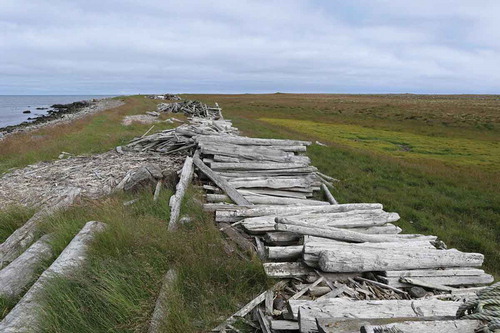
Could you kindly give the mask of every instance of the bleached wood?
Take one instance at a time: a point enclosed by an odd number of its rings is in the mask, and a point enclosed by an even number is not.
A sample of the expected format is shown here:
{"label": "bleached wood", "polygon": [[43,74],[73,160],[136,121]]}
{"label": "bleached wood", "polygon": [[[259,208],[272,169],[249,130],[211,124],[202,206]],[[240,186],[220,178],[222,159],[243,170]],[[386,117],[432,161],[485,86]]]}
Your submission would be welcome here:
{"label": "bleached wood", "polygon": [[331,204],[335,205],[338,204],[337,200],[335,199],[331,193],[328,188],[325,184],[321,184],[321,188],[324,192],[327,198],[327,199],[330,203]]}
{"label": "bleached wood", "polygon": [[459,268],[435,269],[408,270],[394,271],[385,271],[382,275],[386,277],[396,277],[398,278],[402,276],[411,277],[440,277],[444,276],[448,277],[453,276],[476,276],[485,274],[484,270],[475,268],[470,268],[463,267]]}
{"label": "bleached wood", "polygon": [[299,325],[297,321],[283,320],[271,320],[271,329],[276,332],[281,332],[298,331],[299,329]]}
{"label": "bleached wood", "polygon": [[313,166],[308,166],[306,167],[297,168],[291,169],[282,169],[256,170],[236,171],[232,170],[222,171],[218,171],[218,174],[222,177],[238,177],[261,176],[267,176],[271,177],[276,176],[291,176],[295,175],[300,176],[307,175],[313,173],[318,169]]}
{"label": "bleached wood", "polygon": [[16,258],[27,248],[32,244],[35,239],[38,229],[38,224],[42,219],[70,206],[80,194],[81,190],[80,188],[71,188],[61,196],[61,200],[52,206],[44,208],[38,212],[32,217],[21,227],[14,231],[0,246],[0,268],[4,267]]}
{"label": "bleached wood", "polygon": [[220,225],[219,223],[220,229],[224,234],[225,234],[243,250],[252,255],[256,254],[256,250],[253,244],[247,239],[239,232],[229,224],[227,223],[221,223]]}
{"label": "bleached wood", "polygon": [[366,325],[361,328],[360,332],[365,333],[375,333],[383,331],[388,331],[392,330],[395,331],[399,330],[405,333],[446,333],[469,332],[471,333],[484,326],[479,320],[449,320],[447,321],[409,321],[401,322],[379,326]]}
{"label": "bleached wood", "polygon": [[207,142],[210,143],[214,143],[221,142],[240,145],[250,145],[273,146],[287,146],[300,145],[307,146],[312,143],[308,141],[293,140],[271,139],[254,138],[238,136],[220,135],[206,135],[197,137],[197,141],[203,143]]}
{"label": "bleached wood", "polygon": [[331,205],[309,206],[302,207],[302,206],[291,207],[287,206],[277,206],[255,207],[228,207],[222,210],[216,212],[216,221],[221,222],[235,222],[244,218],[262,216],[267,216],[271,215],[280,216],[296,215],[302,213],[313,213],[317,214],[324,213],[345,212],[353,210],[363,210],[382,209],[382,204],[366,204],[362,203],[360,204],[347,204]]}
{"label": "bleached wood", "polygon": [[154,194],[153,199],[154,202],[156,202],[158,201],[161,190],[163,183],[161,180],[159,181],[158,181],[156,185]]}
{"label": "bleached wood", "polygon": [[[285,218],[276,218],[275,230],[280,231],[286,231],[300,234],[309,235],[351,242],[370,242],[374,243],[389,242],[400,242],[402,238],[401,235],[385,235],[367,234],[361,233],[347,229],[336,228],[332,227],[326,228],[318,228],[320,227],[313,228],[296,224],[300,222],[294,221],[295,224],[289,224],[290,221]],[[426,237],[420,237],[418,234],[413,237],[404,238],[404,240],[419,240],[426,239]]]}
{"label": "bleached wood", "polygon": [[183,167],[181,171],[181,175],[178,183],[176,186],[176,190],[175,194],[171,197],[169,202],[170,210],[170,219],[168,227],[168,230],[171,231],[176,229],[183,197],[193,177],[194,171],[193,162],[193,158],[188,156],[185,160]]}
{"label": "bleached wood", "polygon": [[278,246],[290,245],[298,242],[301,237],[300,235],[292,233],[284,232],[269,232],[264,235],[264,241],[266,244]]}
{"label": "bleached wood", "polygon": [[307,267],[299,262],[288,262],[284,263],[282,262],[280,263],[263,263],[264,269],[268,277],[273,278],[288,278],[301,277],[309,275],[313,271]]}
{"label": "bleached wood", "polygon": [[259,295],[236,312],[227,319],[222,323],[213,329],[212,332],[219,332],[223,330],[229,325],[235,323],[238,319],[238,317],[244,317],[258,305],[264,301],[266,296],[266,291]]}
{"label": "bleached wood", "polygon": [[225,191],[228,196],[236,203],[239,205],[253,205],[247,200],[223,179],[217,175],[199,159],[199,157],[195,155],[193,158],[193,163],[208,177],[220,188]]}
{"label": "bleached wood", "polygon": [[282,189],[309,188],[312,186],[312,182],[308,179],[303,177],[298,177],[295,179],[291,178],[271,177],[255,177],[248,179],[243,179],[239,178],[234,180],[229,178],[228,183],[232,186],[239,189],[246,188],[261,188],[278,189]]}
{"label": "bleached wood", "polygon": [[0,271],[0,296],[4,299],[14,299],[21,295],[24,292],[26,287],[34,280],[37,275],[38,271],[42,266],[44,262],[48,261],[54,254],[50,242],[53,237],[52,235],[44,235],[13,261]]}
{"label": "bleached wood", "polygon": [[344,317],[357,318],[387,318],[410,317],[419,317],[454,316],[460,304],[459,302],[453,302],[441,301],[433,299],[427,300],[385,300],[357,301],[341,298],[332,298],[321,302],[307,301],[303,301],[297,300],[289,302],[289,306],[292,310],[294,318],[298,318],[299,322],[300,332],[318,332],[316,319],[327,318],[340,318]]}
{"label": "bleached wood", "polygon": [[214,171],[225,170],[270,170],[291,169],[295,169],[299,168],[308,167],[308,163],[274,163],[270,162],[262,163],[244,162],[240,163],[230,163],[214,162],[211,167]]}
{"label": "bleached wood", "polygon": [[[481,274],[479,275],[473,275],[433,276],[428,276],[408,277],[408,278],[421,283],[412,283],[424,287],[434,285],[451,286],[481,285],[493,283],[494,279],[492,275],[486,274]],[[400,277],[381,277],[382,280],[389,285],[396,287],[410,287],[411,284],[400,281]],[[435,286],[434,289],[440,289]],[[444,289],[448,290],[451,288],[446,288]]]}
{"label": "bleached wood", "polygon": [[282,190],[278,190],[265,188],[257,188],[245,189],[239,188],[238,192],[243,195],[266,195],[278,197],[294,198],[301,199],[306,199],[308,195],[306,193],[302,192]]}
{"label": "bleached wood", "polygon": [[371,247],[353,246],[349,248],[342,246],[337,251],[329,250],[321,253],[319,261],[319,266],[323,271],[330,272],[361,272],[391,270],[418,269],[449,267],[478,267],[482,265],[484,258],[483,254],[475,253],[465,253],[454,250],[421,250],[416,252],[412,249],[379,249]]}
{"label": "bleached wood", "polygon": [[[259,196],[244,196],[247,200],[253,204],[258,205],[298,205],[302,206],[307,205],[313,206],[322,205],[328,205],[328,203],[316,200],[302,199],[289,198],[266,196],[263,195]],[[227,202],[230,200],[228,196],[219,194],[207,194],[206,197],[208,202]]]}
{"label": "bleached wood", "polygon": [[266,255],[269,260],[286,261],[295,260],[299,258],[302,254],[303,250],[303,245],[297,245],[295,246],[266,246]]}
{"label": "bleached wood", "polygon": [[43,273],[16,305],[7,315],[0,324],[0,331],[7,333],[27,332],[34,331],[40,331],[41,327],[39,310],[41,305],[39,301],[47,284],[55,277],[66,277],[74,273],[81,268],[86,259],[89,246],[97,234],[105,229],[106,225],[100,222],[91,221],[86,223],[80,231],[72,240],[55,261]]}
{"label": "bleached wood", "polygon": [[163,282],[158,296],[156,302],[155,306],[151,320],[148,332],[153,333],[161,332],[161,328],[165,318],[168,317],[169,310],[167,306],[168,296],[172,291],[176,282],[177,276],[177,272],[173,269],[169,269],[163,278]]}
{"label": "bleached wood", "polygon": [[307,292],[318,285],[326,279],[323,277],[319,277],[315,282],[305,287],[301,290],[290,297],[289,300],[297,300]]}

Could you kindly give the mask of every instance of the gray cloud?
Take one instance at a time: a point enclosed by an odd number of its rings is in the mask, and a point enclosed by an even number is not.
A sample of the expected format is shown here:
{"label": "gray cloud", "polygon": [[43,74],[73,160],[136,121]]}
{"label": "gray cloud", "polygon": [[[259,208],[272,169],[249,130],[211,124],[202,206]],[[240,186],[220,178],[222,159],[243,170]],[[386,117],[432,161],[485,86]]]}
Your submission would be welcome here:
{"label": "gray cloud", "polygon": [[30,0],[3,0],[0,5],[0,94],[47,93],[137,93],[169,91],[180,92],[263,92],[284,91],[307,92],[417,92],[440,93],[499,93],[500,71],[498,67],[500,52],[500,24],[495,16],[500,10],[500,5],[493,1],[437,1],[420,0],[415,2],[379,0],[361,1],[294,1],[252,0],[235,2],[218,0],[213,1],[105,0],[42,1]]}

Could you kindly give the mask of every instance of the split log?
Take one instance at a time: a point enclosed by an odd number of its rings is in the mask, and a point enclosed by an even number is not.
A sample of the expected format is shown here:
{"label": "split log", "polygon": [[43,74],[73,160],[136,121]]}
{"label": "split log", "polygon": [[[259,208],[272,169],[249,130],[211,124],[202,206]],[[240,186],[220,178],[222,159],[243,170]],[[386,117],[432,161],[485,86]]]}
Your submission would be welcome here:
{"label": "split log", "polygon": [[269,260],[284,261],[296,260],[302,255],[303,249],[303,245],[299,245],[295,246],[280,246],[266,247],[266,255]]}
{"label": "split log", "polygon": [[[379,277],[388,285],[396,287],[409,287],[412,285],[418,285],[425,288],[438,289],[438,285],[445,286],[457,286],[478,285],[491,284],[494,280],[493,276],[485,273],[479,275],[462,275],[446,276],[408,277],[404,276],[400,277]],[[401,280],[402,278],[413,279],[414,283],[410,282],[410,280],[404,281]],[[452,288],[447,288],[442,289],[447,291]]]}
{"label": "split log", "polygon": [[33,281],[37,275],[38,271],[45,262],[52,258],[54,254],[50,242],[53,237],[50,235],[45,235],[32,245],[18,257],[7,266],[0,271],[0,297],[7,299],[14,299],[21,295],[25,291],[27,286]]}
{"label": "split log", "polygon": [[356,246],[347,247],[339,245],[338,250],[328,250],[321,253],[319,261],[319,267],[326,272],[362,272],[392,270],[419,269],[449,267],[478,267],[482,265],[484,259],[484,255],[477,253],[465,253],[455,250],[421,250],[416,252],[412,249],[383,249],[370,247]]}
{"label": "split log", "polygon": [[298,322],[294,321],[286,320],[271,320],[271,329],[275,332],[284,332],[297,331],[299,330],[299,326]]}
{"label": "split log", "polygon": [[[261,195],[263,196],[244,196],[247,200],[253,204],[258,205],[298,205],[302,206],[307,205],[313,206],[322,205],[328,205],[328,203],[326,202],[315,200],[303,199],[287,198],[267,196]],[[230,200],[228,196],[224,195],[216,194],[207,194],[206,197],[208,202],[227,202]]]}
{"label": "split log", "polygon": [[298,300],[290,301],[289,305],[295,318],[298,318],[299,322],[300,332],[318,332],[318,327],[316,323],[316,319],[349,317],[352,318],[387,318],[410,317],[447,317],[454,316],[460,304],[459,302],[451,302],[435,300],[385,300],[357,301],[341,298],[333,298],[322,302],[314,301],[302,301]]}
{"label": "split log", "polygon": [[61,196],[61,200],[53,206],[45,208],[38,212],[23,225],[11,234],[0,246],[0,268],[5,266],[19,256],[27,248],[32,244],[35,239],[38,228],[38,223],[44,218],[71,205],[79,195],[82,189],[78,188],[71,188]]}
{"label": "split log", "polygon": [[247,137],[238,136],[220,135],[216,136],[212,135],[207,135],[205,136],[199,136],[197,139],[198,142],[203,143],[227,143],[239,145],[249,145],[272,146],[291,146],[298,145],[307,146],[311,144],[311,142],[307,141],[292,140],[272,139],[253,138]]}
{"label": "split log", "polygon": [[326,185],[325,184],[321,184],[321,187],[325,194],[329,203],[333,205],[337,205],[338,203],[336,199],[333,196]]}
{"label": "split log", "polygon": [[216,212],[216,222],[235,222],[244,218],[262,216],[270,216],[268,215],[281,216],[296,215],[302,213],[310,213],[319,214],[324,213],[345,212],[355,210],[365,210],[382,209],[382,204],[368,204],[362,203],[360,204],[346,204],[332,205],[310,206],[299,206],[295,207],[281,206],[251,207],[228,207],[226,209]]}
{"label": "split log", "polygon": [[227,326],[232,324],[236,322],[238,318],[246,316],[249,313],[257,306],[261,303],[264,302],[266,295],[267,291],[265,291],[258,296],[243,307],[238,311],[231,316],[225,321],[212,330],[212,332],[220,332],[224,331]]}
{"label": "split log", "polygon": [[380,326],[366,325],[362,327],[360,331],[364,333],[390,332],[395,331],[407,333],[433,333],[437,332],[442,333],[470,332],[474,332],[484,326],[479,320],[449,320],[445,321],[408,321],[389,324]]}
{"label": "split log", "polygon": [[158,201],[162,186],[163,186],[163,181],[161,180],[157,182],[155,190],[153,197],[153,201],[156,202]]}
{"label": "split log", "polygon": [[225,192],[233,201],[239,205],[253,205],[247,200],[223,179],[219,176],[215,174],[212,170],[201,161],[198,156],[194,155],[193,160],[194,164],[209,178],[220,188],[225,191]]}
{"label": "split log", "polygon": [[154,333],[161,332],[161,329],[164,319],[168,317],[169,310],[167,306],[167,302],[169,294],[171,294],[174,288],[176,282],[177,276],[175,269],[169,269],[165,276],[164,275],[163,281],[155,306],[151,320],[149,328],[148,333]]}
{"label": "split log", "polygon": [[301,238],[301,236],[297,234],[285,232],[269,232],[264,235],[264,241],[265,243],[270,245],[281,246],[290,245],[298,242]]}
{"label": "split log", "polygon": [[398,234],[394,235],[379,235],[359,233],[348,229],[343,229],[331,227],[327,228],[321,228],[317,227],[313,228],[300,223],[301,222],[289,220],[285,218],[276,218],[275,230],[280,231],[286,231],[300,234],[309,235],[351,242],[370,242],[374,243],[389,242],[401,242],[403,238],[406,241],[428,239],[425,237],[420,237],[420,235],[414,235],[414,237],[402,237]]}
{"label": "split log", "polygon": [[308,167],[309,163],[274,163],[270,162],[266,163],[254,163],[250,162],[240,163],[230,163],[214,162],[211,167],[214,171],[225,170],[237,170],[235,171],[244,170],[270,170],[291,169],[295,169],[299,168]]}
{"label": "split log", "polygon": [[256,254],[256,251],[254,245],[247,239],[243,236],[234,228],[229,224],[227,223],[222,223],[218,225],[222,228],[219,229],[225,234],[243,250],[252,255]]}
{"label": "split log", "polygon": [[193,159],[188,156],[185,160],[181,173],[180,179],[176,187],[176,193],[171,197],[169,202],[170,210],[170,219],[168,227],[169,231],[177,229],[177,223],[180,213],[181,206],[182,200],[187,189],[193,177],[194,172],[193,163]]}
{"label": "split log", "polygon": [[39,312],[40,307],[39,298],[43,293],[45,288],[54,277],[63,278],[68,277],[82,267],[86,259],[88,249],[96,234],[103,231],[107,225],[100,222],[91,221],[86,223],[80,231],[72,240],[50,267],[45,270],[39,278],[11,311],[7,315],[0,324],[0,331],[5,332],[18,332],[39,331],[41,327]]}

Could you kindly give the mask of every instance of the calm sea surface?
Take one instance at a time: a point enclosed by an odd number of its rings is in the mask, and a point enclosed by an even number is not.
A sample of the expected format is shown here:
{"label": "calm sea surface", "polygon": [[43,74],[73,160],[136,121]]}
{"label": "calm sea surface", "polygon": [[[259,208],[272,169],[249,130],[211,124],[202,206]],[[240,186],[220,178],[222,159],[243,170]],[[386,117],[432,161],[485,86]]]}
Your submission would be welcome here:
{"label": "calm sea surface", "polygon": [[[0,128],[11,125],[15,125],[27,120],[27,118],[36,116],[46,114],[51,105],[56,104],[67,104],[72,102],[92,99],[97,98],[111,97],[112,96],[94,95],[24,95],[0,95]],[[22,113],[27,110],[31,110],[31,114],[24,114]],[[37,110],[37,108],[49,108],[44,110]]]}

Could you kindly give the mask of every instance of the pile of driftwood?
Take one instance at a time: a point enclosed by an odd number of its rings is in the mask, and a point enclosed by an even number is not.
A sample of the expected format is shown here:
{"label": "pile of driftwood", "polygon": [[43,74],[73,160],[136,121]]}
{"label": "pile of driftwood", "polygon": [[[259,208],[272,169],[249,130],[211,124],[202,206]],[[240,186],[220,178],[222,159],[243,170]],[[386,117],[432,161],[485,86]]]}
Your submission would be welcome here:
{"label": "pile of driftwood", "polygon": [[304,153],[310,142],[301,141],[251,138],[228,134],[231,130],[213,134],[198,133],[191,137],[196,148],[192,159],[187,159],[181,177],[185,182],[191,179],[193,165],[198,171],[206,193],[205,210],[214,212],[220,230],[237,245],[236,253],[260,256],[268,277],[282,280],[273,288],[261,294],[220,325],[213,331],[238,332],[235,323],[257,327],[263,332],[382,332],[404,328],[403,332],[455,332],[472,332],[483,324],[477,320],[456,320],[455,316],[462,300],[473,296],[482,287],[473,287],[493,282],[493,278],[479,268],[483,262],[483,255],[448,249],[437,237],[412,234],[401,234],[402,230],[394,224],[400,219],[397,213],[383,211],[382,204],[372,203],[339,204],[330,191],[334,179],[318,172]]}
{"label": "pile of driftwood", "polygon": [[194,117],[198,117],[216,119],[222,119],[221,108],[216,104],[213,108],[207,105],[198,101],[187,100],[182,102],[170,103],[160,103],[157,107],[157,111],[161,113],[182,113],[187,116]]}
{"label": "pile of driftwood", "polygon": [[176,101],[183,100],[178,95],[172,94],[164,94],[160,95],[150,95],[146,96],[147,98],[159,100],[172,100]]}

